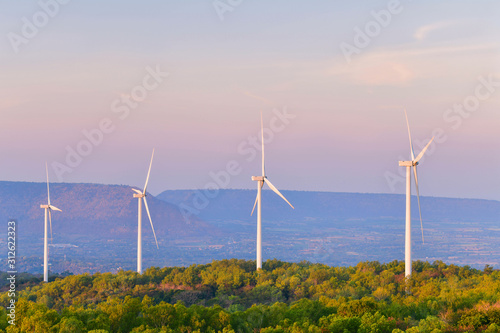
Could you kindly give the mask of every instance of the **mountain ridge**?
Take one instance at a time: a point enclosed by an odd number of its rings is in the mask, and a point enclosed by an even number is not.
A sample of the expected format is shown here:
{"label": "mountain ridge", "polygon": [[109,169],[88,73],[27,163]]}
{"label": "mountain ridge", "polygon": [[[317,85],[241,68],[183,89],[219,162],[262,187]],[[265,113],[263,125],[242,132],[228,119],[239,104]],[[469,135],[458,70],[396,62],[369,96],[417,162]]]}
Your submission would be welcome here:
{"label": "mountain ridge", "polygon": [[[377,218],[387,217],[398,218],[405,215],[405,194],[379,193],[332,192],[320,191],[294,191],[284,190],[280,192],[295,206],[295,210],[287,209],[284,201],[269,190],[263,190],[263,213],[273,219],[280,216],[296,220],[315,213],[316,218]],[[423,219],[431,219],[463,221],[470,219],[481,221],[497,221],[500,216],[500,201],[485,199],[470,199],[424,196],[420,196],[421,202]],[[199,210],[198,216],[203,219],[209,219],[228,218],[227,209],[231,210],[245,220],[250,220],[250,214],[234,208],[238,202],[250,212],[256,194],[255,190],[224,189],[219,191],[217,196],[207,199],[208,203],[205,208]],[[202,192],[198,190],[167,190],[157,195],[157,198],[176,205],[183,205],[196,209],[193,199]],[[418,218],[417,200],[416,196],[412,196],[412,218]]]}

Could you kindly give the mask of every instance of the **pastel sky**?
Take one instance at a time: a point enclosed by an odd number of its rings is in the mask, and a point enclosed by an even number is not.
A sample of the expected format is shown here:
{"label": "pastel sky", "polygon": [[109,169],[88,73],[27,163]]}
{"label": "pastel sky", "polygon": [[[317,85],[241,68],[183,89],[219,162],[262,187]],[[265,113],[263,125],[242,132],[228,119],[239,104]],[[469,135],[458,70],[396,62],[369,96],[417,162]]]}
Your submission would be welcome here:
{"label": "pastel sky", "polygon": [[[153,195],[167,189],[203,188],[232,161],[239,167],[223,185],[229,188],[255,188],[250,176],[260,174],[260,156],[250,142],[259,134],[261,109],[265,127],[276,129],[266,142],[266,171],[273,184],[284,190],[404,193],[403,171],[397,160],[409,159],[409,144],[403,108],[408,112],[416,154],[435,133],[438,137],[419,167],[420,195],[494,199],[500,201],[500,19],[500,2],[495,0],[394,1],[299,1],[291,0],[95,1],[42,0],[38,1],[0,1],[0,180],[43,182],[47,160],[52,181],[143,185],[152,149],[156,148],[149,189]],[[67,161],[68,149],[86,153],[70,167]],[[291,114],[286,125],[275,119],[277,112]],[[158,82],[147,76],[155,69],[163,73]],[[103,124],[107,131],[101,138],[92,131]],[[83,131],[93,132],[96,144],[90,144]]]}

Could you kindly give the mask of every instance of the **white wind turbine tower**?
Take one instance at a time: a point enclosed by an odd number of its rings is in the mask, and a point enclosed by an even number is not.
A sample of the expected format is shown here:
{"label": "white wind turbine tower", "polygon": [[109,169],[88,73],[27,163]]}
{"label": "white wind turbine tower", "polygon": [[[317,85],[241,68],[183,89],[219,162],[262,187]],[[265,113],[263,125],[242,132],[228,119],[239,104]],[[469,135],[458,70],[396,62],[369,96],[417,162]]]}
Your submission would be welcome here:
{"label": "white wind turbine tower", "polygon": [[412,272],[411,245],[411,178],[411,168],[413,167],[416,189],[420,218],[422,237],[422,241],[424,242],[423,228],[420,204],[417,171],[417,165],[434,138],[433,137],[416,158],[413,149],[411,135],[407,114],[405,109],[405,114],[409,136],[411,159],[410,161],[399,161],[399,166],[403,166],[406,167],[406,219],[405,242],[405,277],[408,278],[411,276]]}
{"label": "white wind turbine tower", "polygon": [[137,193],[133,194],[133,198],[138,198],[138,237],[137,260],[137,272],[142,275],[142,204],[141,199],[143,199],[144,203],[150,222],[155,240],[157,248],[159,248],[153,224],[151,218],[146,198],[146,191],[150,174],[153,159],[154,155],[154,148],[153,151],[150,164],[149,169],[143,191],[142,192],[136,189],[131,189]]}
{"label": "white wind turbine tower", "polygon": [[44,282],[48,282],[48,234],[47,215],[49,218],[51,237],[52,241],[52,235],[51,212],[53,210],[58,211],[62,211],[62,210],[50,204],[50,197],[49,182],[47,162],[46,164],[47,189],[48,201],[47,205],[40,205],[40,208],[44,209],[44,247]]}
{"label": "white wind turbine tower", "polygon": [[262,176],[252,176],[252,181],[257,181],[258,190],[256,200],[253,207],[251,215],[252,216],[257,204],[257,236],[256,259],[256,264],[257,270],[262,269],[262,249],[261,226],[261,200],[262,188],[265,182],[269,187],[272,190],[284,200],[293,208],[295,208],[290,203],[279,191],[268,179],[265,174],[264,153],[264,144],[263,127],[262,112],[261,115],[261,130],[262,152]]}

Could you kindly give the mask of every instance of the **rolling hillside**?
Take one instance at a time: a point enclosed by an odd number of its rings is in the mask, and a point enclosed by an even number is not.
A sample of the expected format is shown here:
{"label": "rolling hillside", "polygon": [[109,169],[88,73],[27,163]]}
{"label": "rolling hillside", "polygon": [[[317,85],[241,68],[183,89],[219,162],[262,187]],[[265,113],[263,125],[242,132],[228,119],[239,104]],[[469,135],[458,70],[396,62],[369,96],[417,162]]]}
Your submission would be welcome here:
{"label": "rolling hillside", "polygon": [[[135,237],[137,228],[137,199],[132,197],[133,192],[130,186],[90,184],[62,184],[56,183],[51,185],[51,203],[64,212],[53,212],[53,227],[54,235],[69,235],[90,236],[96,238],[108,238],[112,235],[127,237]],[[10,218],[16,219],[18,223],[18,236],[40,235],[43,231],[43,219],[44,213],[39,204],[47,203],[46,183],[0,182],[0,218],[5,221]],[[156,233],[160,235],[168,235],[172,237],[197,236],[213,233],[215,229],[198,219],[191,219],[188,224],[184,219],[176,206],[157,199],[149,194],[148,202]],[[143,220],[146,233],[150,233],[150,226],[144,211]]]}

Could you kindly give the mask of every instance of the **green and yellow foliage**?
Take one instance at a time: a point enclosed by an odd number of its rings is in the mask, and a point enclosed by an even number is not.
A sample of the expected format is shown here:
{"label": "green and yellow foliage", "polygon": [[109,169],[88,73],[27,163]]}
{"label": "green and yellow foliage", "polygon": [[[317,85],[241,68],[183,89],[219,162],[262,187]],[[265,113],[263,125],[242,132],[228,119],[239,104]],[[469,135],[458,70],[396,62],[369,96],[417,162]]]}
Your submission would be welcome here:
{"label": "green and yellow foliage", "polygon": [[362,262],[354,267],[333,267],[305,262],[295,263],[268,260],[260,271],[255,271],[255,262],[233,259],[186,267],[149,268],[141,275],[131,271],[61,277],[47,284],[31,282],[18,286],[16,308],[16,326],[8,325],[5,309],[10,299],[6,292],[0,294],[0,302],[3,307],[0,323],[0,332],[135,332],[157,333],[162,332],[319,332],[489,332],[500,332],[500,271],[487,267],[482,271],[466,266],[447,265],[442,262],[414,262],[414,276],[409,280],[404,279],[404,263],[396,261],[390,263]]}

